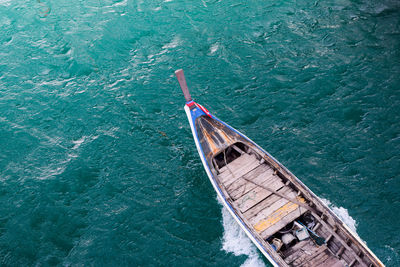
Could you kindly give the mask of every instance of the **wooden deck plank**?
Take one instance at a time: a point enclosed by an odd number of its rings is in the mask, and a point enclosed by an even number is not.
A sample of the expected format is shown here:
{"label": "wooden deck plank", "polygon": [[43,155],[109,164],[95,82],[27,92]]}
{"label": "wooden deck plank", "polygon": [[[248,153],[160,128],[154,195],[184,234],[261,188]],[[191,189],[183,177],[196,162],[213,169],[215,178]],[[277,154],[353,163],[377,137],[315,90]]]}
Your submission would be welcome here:
{"label": "wooden deck plank", "polygon": [[326,247],[327,246],[323,246],[321,250],[318,250],[311,255],[307,257],[307,261],[305,264],[305,266],[318,266],[318,264],[326,260],[329,256],[333,256],[334,255],[330,254]]}
{"label": "wooden deck plank", "polygon": [[322,263],[320,263],[320,266],[338,267],[343,267],[348,266],[347,264],[345,265],[343,261],[334,257],[329,257],[327,260]]}
{"label": "wooden deck plank", "polygon": [[251,163],[235,170],[236,169],[232,169],[231,168],[232,172],[225,173],[221,175],[218,176],[222,184],[227,188],[233,183],[237,182],[239,178],[253,170],[259,166],[259,163],[257,162],[251,162]]}
{"label": "wooden deck plank", "polygon": [[[273,194],[266,199],[264,200],[269,200],[269,202],[267,202],[267,206],[262,210],[255,216],[248,219],[253,225],[254,225],[261,221],[262,220],[264,220],[274,212],[280,208],[288,203],[289,203],[289,201],[278,196],[277,197],[279,198],[275,199]],[[290,198],[296,198],[296,195],[293,190],[289,190],[291,189],[287,187],[284,187],[284,190],[280,190],[287,196]]]}
{"label": "wooden deck plank", "polygon": [[[239,208],[242,213],[246,212],[249,209],[266,198],[272,194],[271,192],[260,187],[256,187],[235,201],[236,204]],[[285,185],[279,180],[277,180],[267,186],[273,190],[277,190]]]}
{"label": "wooden deck plank", "polygon": [[[271,194],[271,195],[254,206],[248,210],[244,213],[243,214],[248,220],[253,217],[266,208],[270,206],[281,198],[280,196],[273,194]],[[292,190],[292,189],[286,186],[283,186],[283,187],[277,190],[277,192],[285,194],[290,190]]]}
{"label": "wooden deck plank", "polygon": [[265,230],[262,232],[260,234],[263,239],[265,239],[269,237],[279,230],[283,228],[285,226],[290,222],[294,220],[303,214],[307,211],[306,209],[302,207],[298,207],[298,206],[297,204],[291,203],[290,204],[292,205],[297,207],[297,208],[292,211],[289,213],[284,217],[280,218],[280,219],[277,223],[273,224]]}
{"label": "wooden deck plank", "polygon": [[[333,255],[330,255],[325,249],[324,251],[319,253],[313,257],[311,260],[309,257],[305,257],[302,262],[296,265],[296,261],[293,262],[293,265],[298,266],[308,267],[312,267],[321,266],[320,264],[322,263],[330,257],[330,256],[333,257]],[[313,256],[315,255],[310,255]]]}
{"label": "wooden deck plank", "polygon": [[[249,176],[252,175],[249,173],[241,177],[243,178],[238,180],[243,181],[244,181],[244,185],[243,185],[230,193],[231,198],[233,199],[237,199],[239,198],[250,191],[256,188],[258,184],[267,186],[277,180],[282,180],[278,177],[273,175],[273,172],[268,171],[266,172],[261,173],[257,176],[253,177]],[[254,181],[254,183],[249,182],[245,180],[248,179]],[[239,181],[235,182],[238,183]]]}
{"label": "wooden deck plank", "polygon": [[307,253],[311,255],[315,253],[318,249],[322,249],[321,248],[316,246],[314,242],[309,239],[308,240],[304,240],[299,242],[293,246],[288,249],[288,250],[284,252],[284,258],[286,263],[290,264],[298,258],[305,254],[304,252],[307,251]]}
{"label": "wooden deck plank", "polygon": [[[228,166],[229,168],[234,169],[240,168],[244,166],[244,164],[247,164],[251,162],[256,161],[258,162],[257,158],[253,155],[245,153],[240,156],[232,161],[233,162],[228,163]],[[224,174],[230,173],[228,168],[227,167],[227,166],[222,166],[224,167],[220,168],[220,174]]]}
{"label": "wooden deck plank", "polygon": [[277,228],[278,230],[284,227],[287,223],[280,220],[286,217],[293,213],[298,213],[292,215],[293,219],[301,215],[299,209],[299,205],[283,199],[276,202],[271,207],[267,208],[264,214],[255,216],[254,222],[253,226],[256,231],[260,233],[267,230],[269,228],[273,227],[274,229]]}
{"label": "wooden deck plank", "polygon": [[[245,177],[252,180],[256,178],[259,179],[258,177],[262,175],[266,175],[266,177],[269,173],[273,174],[272,170],[269,166],[265,164],[260,165],[243,176],[240,178]],[[225,187],[227,188],[229,194],[232,195],[233,192],[246,185],[248,186],[252,185],[249,182],[244,179],[237,179],[237,180],[230,184],[225,183]]]}
{"label": "wooden deck plank", "polygon": [[[262,222],[266,221],[266,220],[270,219],[269,215],[270,217],[276,211],[280,212],[280,208],[285,207],[282,209],[288,209],[288,207],[291,211],[293,208],[297,208],[297,207],[290,205],[286,205],[290,202],[288,200],[280,198],[278,200],[268,207],[267,207],[255,216],[249,219],[249,220],[252,224],[254,227]],[[261,232],[261,229],[257,231]],[[258,229],[260,229],[259,226]]]}
{"label": "wooden deck plank", "polygon": [[[350,263],[351,262],[353,258],[351,254],[352,254],[349,250],[345,250],[340,257],[342,259],[348,263]],[[358,260],[358,265],[361,266],[362,266],[359,262]],[[357,267],[357,264],[356,265]]]}
{"label": "wooden deck plank", "polygon": [[299,242],[293,246],[288,248],[287,250],[283,252],[284,254],[284,258],[285,262],[289,264],[299,257],[300,254],[303,254],[303,251],[307,251],[315,247],[311,240],[304,240]]}
{"label": "wooden deck plank", "polygon": [[219,180],[223,185],[227,187],[230,184],[234,182],[239,178],[245,174],[251,171],[260,165],[260,164],[256,157],[252,155],[245,154],[228,164],[229,169],[225,166],[222,168],[220,173],[218,176]]}
{"label": "wooden deck plank", "polygon": [[316,258],[309,262],[310,263],[306,266],[312,267],[317,266],[325,267],[326,266],[331,266],[340,261],[333,255],[326,251],[324,256],[320,256],[319,258]]}
{"label": "wooden deck plank", "polygon": [[[240,177],[248,177],[246,178],[256,177],[262,174],[263,173],[268,171],[269,167],[265,164],[261,164],[254,169],[242,176]],[[239,179],[232,183],[230,184],[226,183],[225,186],[230,194],[234,191],[236,190],[247,183],[249,183],[245,180],[243,179]]]}
{"label": "wooden deck plank", "polygon": [[328,244],[330,248],[333,253],[337,253],[339,251],[340,247],[342,247],[340,242],[334,237],[332,237],[328,243]]}
{"label": "wooden deck plank", "polygon": [[314,263],[315,265],[322,260],[320,259],[325,257],[322,255],[326,253],[323,252],[327,252],[330,254],[327,256],[333,256],[333,255],[329,253],[329,251],[328,251],[326,246],[322,246],[326,249],[321,250],[323,251],[319,251],[315,253],[314,254],[314,255],[309,256],[307,260],[311,263]]}
{"label": "wooden deck plank", "polygon": [[318,246],[310,239],[299,242],[285,252],[285,262],[293,266],[301,266],[305,267],[318,266],[328,266],[320,264],[326,262],[329,258],[334,257],[329,251],[326,245]]}

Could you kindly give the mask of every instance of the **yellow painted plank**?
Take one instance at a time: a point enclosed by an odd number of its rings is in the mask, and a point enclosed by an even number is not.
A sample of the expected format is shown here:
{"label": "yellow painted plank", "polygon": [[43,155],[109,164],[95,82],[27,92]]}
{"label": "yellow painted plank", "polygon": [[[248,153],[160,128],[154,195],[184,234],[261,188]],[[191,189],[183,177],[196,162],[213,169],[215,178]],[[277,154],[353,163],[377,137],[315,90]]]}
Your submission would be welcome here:
{"label": "yellow painted plank", "polygon": [[[253,226],[255,230],[259,233],[263,232],[265,230],[281,220],[284,217],[291,212],[295,210],[299,207],[296,203],[289,202],[284,205],[272,213],[266,218],[260,221]],[[304,198],[298,197],[297,196],[297,200],[303,203],[305,203],[305,202]]]}

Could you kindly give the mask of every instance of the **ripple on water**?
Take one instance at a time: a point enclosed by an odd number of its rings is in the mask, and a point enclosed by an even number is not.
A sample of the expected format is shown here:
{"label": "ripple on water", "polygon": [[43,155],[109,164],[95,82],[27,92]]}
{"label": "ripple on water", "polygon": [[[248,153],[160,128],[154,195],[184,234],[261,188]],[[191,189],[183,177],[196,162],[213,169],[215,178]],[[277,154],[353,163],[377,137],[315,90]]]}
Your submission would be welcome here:
{"label": "ripple on water", "polygon": [[397,228],[399,200],[398,172],[400,83],[399,50],[399,1],[273,1],[253,1],[238,4],[231,1],[129,1],[125,0],[85,1],[17,1],[0,0],[0,202],[0,247],[1,263],[7,265],[172,265],[202,265],[234,266],[244,264],[268,264],[240,230],[226,210],[220,208],[197,155],[185,114],[181,109],[183,102],[173,71],[184,67],[193,96],[219,117],[247,134],[284,163],[317,193],[347,209],[331,207],[350,225],[356,221],[359,234],[388,266],[399,266]]}

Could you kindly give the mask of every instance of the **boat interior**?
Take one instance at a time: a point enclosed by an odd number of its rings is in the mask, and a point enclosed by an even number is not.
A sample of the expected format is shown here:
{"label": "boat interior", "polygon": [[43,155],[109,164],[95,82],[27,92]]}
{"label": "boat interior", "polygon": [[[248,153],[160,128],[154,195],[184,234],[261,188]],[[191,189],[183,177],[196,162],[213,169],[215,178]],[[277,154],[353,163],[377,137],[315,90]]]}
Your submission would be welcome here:
{"label": "boat interior", "polygon": [[196,123],[199,138],[212,172],[228,201],[247,226],[265,246],[273,250],[274,259],[282,266],[376,266],[366,252],[332,214],[300,183],[290,174],[256,146],[216,120],[203,116]]}

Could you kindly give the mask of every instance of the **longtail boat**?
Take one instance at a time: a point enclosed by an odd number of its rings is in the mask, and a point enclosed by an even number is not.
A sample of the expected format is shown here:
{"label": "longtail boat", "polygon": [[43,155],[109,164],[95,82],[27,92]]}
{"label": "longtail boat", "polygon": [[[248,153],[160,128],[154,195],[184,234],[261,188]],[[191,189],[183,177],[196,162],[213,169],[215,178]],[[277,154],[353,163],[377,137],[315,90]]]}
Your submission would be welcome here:
{"label": "longtail boat", "polygon": [[188,118],[195,143],[205,170],[218,196],[230,213],[246,234],[273,266],[361,266],[365,267],[376,266],[385,266],[381,262],[359,237],[306,186],[294,175],[271,155],[247,137],[213,115],[201,105],[193,101],[189,92],[182,69],[175,72],[187,103],[184,108]]}

